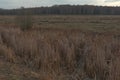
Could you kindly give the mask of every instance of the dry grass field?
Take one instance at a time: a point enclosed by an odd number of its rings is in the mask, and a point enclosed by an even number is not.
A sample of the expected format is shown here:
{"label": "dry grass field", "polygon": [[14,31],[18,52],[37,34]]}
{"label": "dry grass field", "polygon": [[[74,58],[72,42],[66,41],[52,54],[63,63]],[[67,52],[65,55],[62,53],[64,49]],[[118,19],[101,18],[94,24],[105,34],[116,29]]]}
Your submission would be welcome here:
{"label": "dry grass field", "polygon": [[[84,16],[68,15],[62,16],[64,15],[59,16],[61,15],[44,15],[42,16],[34,16],[33,19],[34,26],[32,27],[39,28],[37,27],[50,28],[61,28],[66,29],[64,28],[71,29],[76,29],[91,30],[97,32],[103,32],[110,31],[110,32],[112,31],[119,32],[120,26],[119,28],[120,22],[120,16],[104,15],[106,16],[101,15],[97,16],[99,15],[94,16],[96,15],[93,16],[89,15]],[[11,26],[16,26],[15,24],[16,22],[15,17],[17,16],[0,16],[0,26],[8,26],[6,27]]]}
{"label": "dry grass field", "polygon": [[120,25],[120,16],[65,16],[61,16],[54,15],[50,16],[34,16],[33,22],[33,26],[30,30],[22,31],[16,23],[14,18],[16,17],[14,16],[0,16],[0,80],[120,80]]}

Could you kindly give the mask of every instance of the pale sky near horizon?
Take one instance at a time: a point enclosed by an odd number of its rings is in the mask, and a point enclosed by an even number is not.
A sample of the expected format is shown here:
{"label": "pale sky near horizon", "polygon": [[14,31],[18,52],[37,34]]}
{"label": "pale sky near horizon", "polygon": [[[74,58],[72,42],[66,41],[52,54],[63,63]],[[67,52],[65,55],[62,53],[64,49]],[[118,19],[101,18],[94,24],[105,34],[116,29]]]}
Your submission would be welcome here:
{"label": "pale sky near horizon", "polygon": [[106,6],[120,6],[120,0],[0,0],[0,8],[9,9],[16,8],[20,8],[21,6],[28,7],[38,7],[45,6],[60,5],[65,4],[80,5],[85,5],[85,4],[89,5],[93,5]]}

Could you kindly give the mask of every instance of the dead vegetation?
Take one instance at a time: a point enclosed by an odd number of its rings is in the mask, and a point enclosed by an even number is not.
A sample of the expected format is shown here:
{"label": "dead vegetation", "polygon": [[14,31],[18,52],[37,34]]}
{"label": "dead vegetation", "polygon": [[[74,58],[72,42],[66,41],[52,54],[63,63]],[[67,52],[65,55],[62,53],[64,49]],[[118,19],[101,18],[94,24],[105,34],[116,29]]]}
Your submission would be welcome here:
{"label": "dead vegetation", "polygon": [[[20,75],[26,77],[27,77],[27,79],[36,80],[120,80],[120,42],[120,37],[115,35],[111,35],[111,33],[100,33],[88,31],[88,32],[80,30],[74,29],[65,29],[45,28],[35,29],[31,29],[27,31],[22,31],[18,28],[10,27],[12,28],[6,27],[0,27],[0,58],[1,62],[3,60],[8,62],[13,65],[18,65],[24,66],[24,67],[29,69],[28,72],[23,71],[24,75]],[[17,79],[20,74],[20,73],[12,77],[11,79],[15,78],[15,80],[21,80],[21,79]],[[13,70],[15,75],[16,70],[14,69]],[[27,80],[24,77],[22,80]],[[18,71],[19,73],[20,69],[20,67]],[[31,76],[30,78],[27,76]]]}

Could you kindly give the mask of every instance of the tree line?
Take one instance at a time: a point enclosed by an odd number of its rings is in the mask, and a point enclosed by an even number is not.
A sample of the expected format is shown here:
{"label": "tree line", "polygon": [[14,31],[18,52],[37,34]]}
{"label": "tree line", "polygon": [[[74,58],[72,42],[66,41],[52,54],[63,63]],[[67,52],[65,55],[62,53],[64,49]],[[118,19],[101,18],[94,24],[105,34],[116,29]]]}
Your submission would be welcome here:
{"label": "tree line", "polygon": [[[120,15],[120,7],[118,6],[114,7],[110,6],[100,6],[86,5],[53,5],[55,6],[47,7],[41,7],[27,8],[23,9],[29,12],[31,12],[31,14],[36,15],[56,15],[54,14],[61,15]],[[15,15],[19,14],[22,10],[21,8],[19,9],[0,9],[0,15]]]}

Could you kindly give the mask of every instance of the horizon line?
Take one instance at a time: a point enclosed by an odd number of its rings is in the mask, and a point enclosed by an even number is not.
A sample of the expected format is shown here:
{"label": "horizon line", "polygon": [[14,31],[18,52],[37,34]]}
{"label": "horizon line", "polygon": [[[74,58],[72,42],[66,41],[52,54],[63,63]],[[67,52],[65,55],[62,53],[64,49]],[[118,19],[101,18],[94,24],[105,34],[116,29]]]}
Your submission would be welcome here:
{"label": "horizon line", "polygon": [[36,8],[47,7],[60,6],[68,6],[66,5],[73,6],[92,6],[105,7],[120,7],[120,6],[116,6],[112,5],[114,6],[102,5],[96,5],[84,4],[80,5],[82,4],[54,4],[56,5],[43,6],[37,6],[27,7],[23,6],[15,8],[7,9],[9,8],[0,8],[0,9],[7,10],[20,9],[22,7],[27,8],[25,9],[30,8]]}

